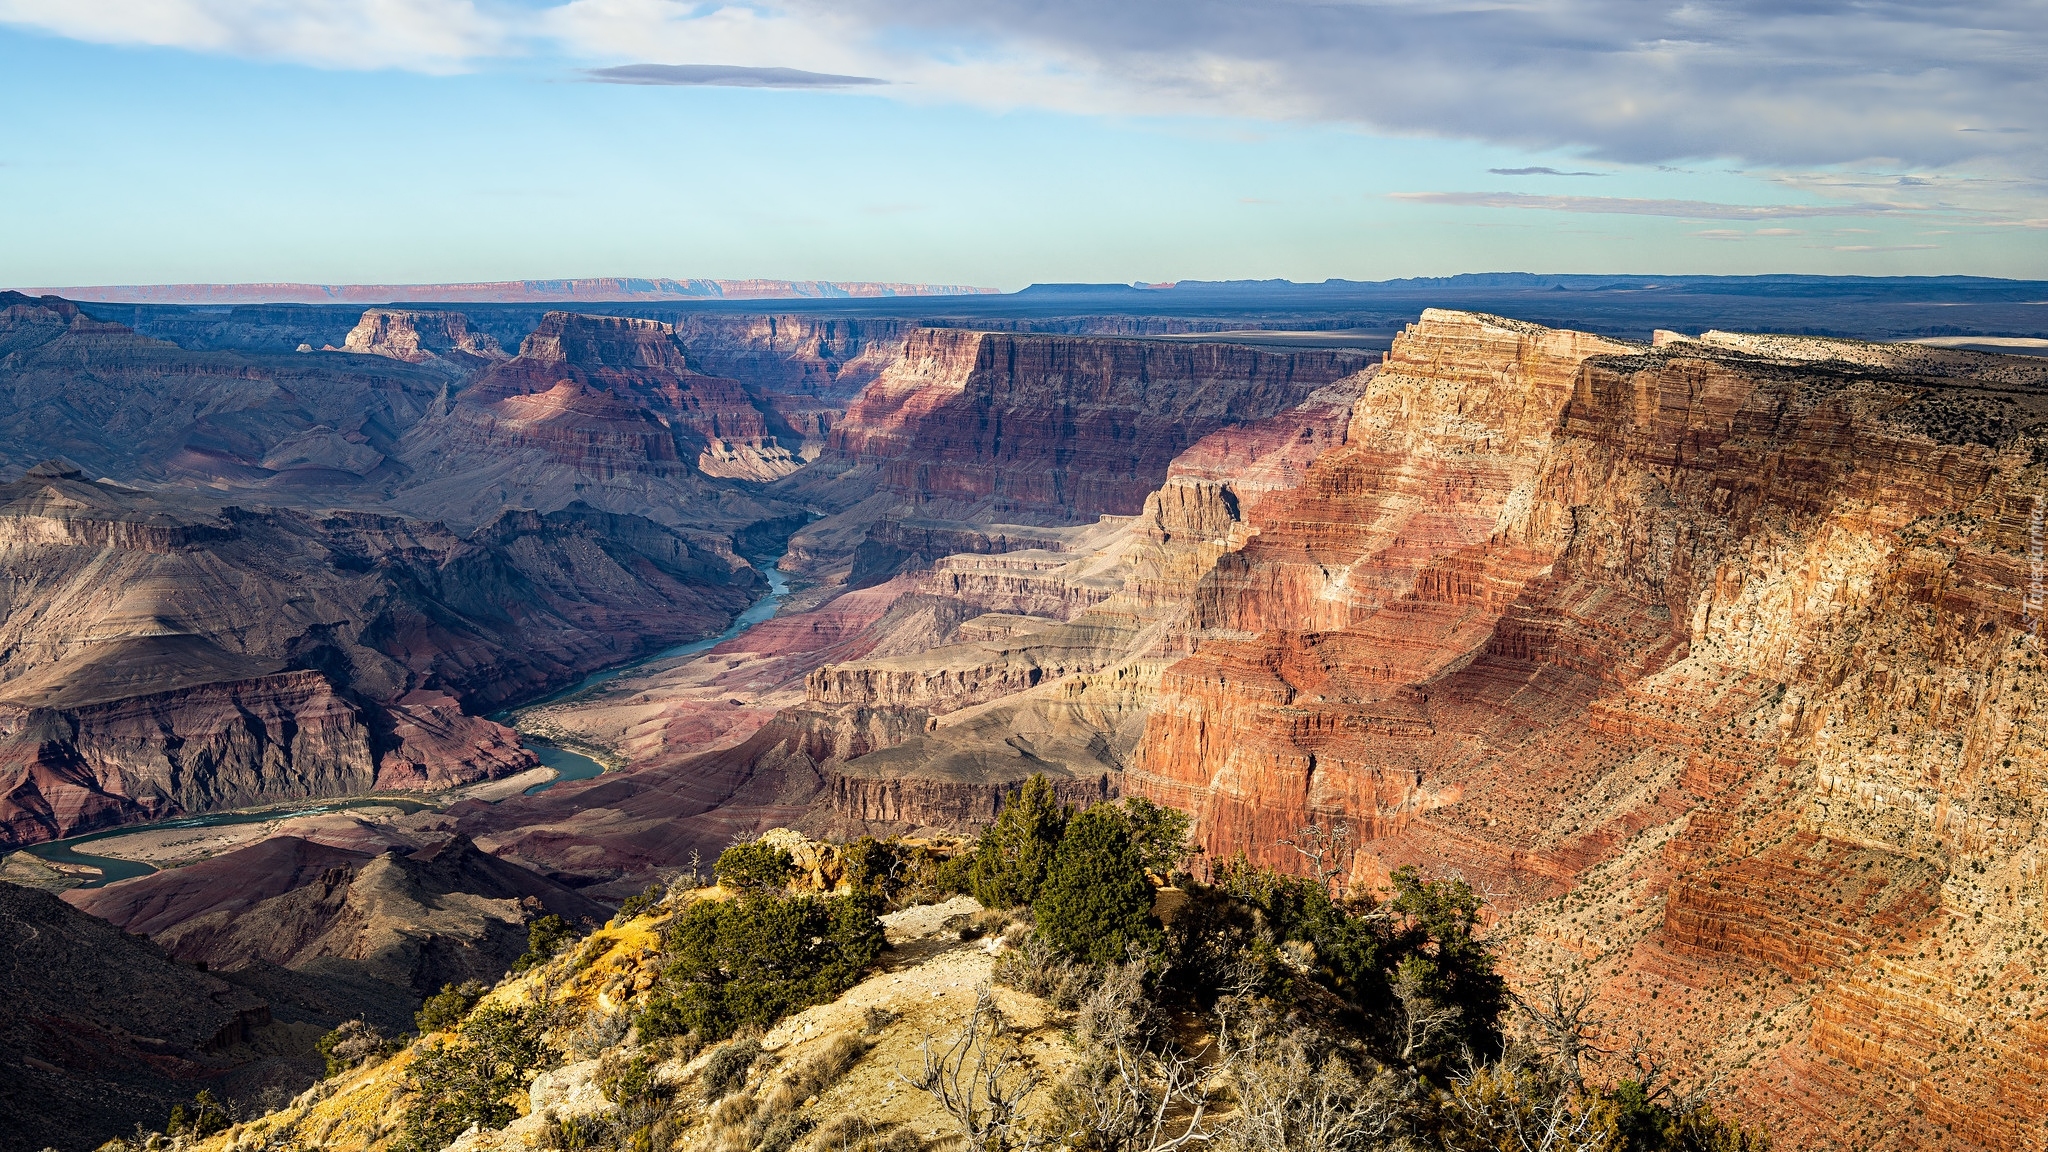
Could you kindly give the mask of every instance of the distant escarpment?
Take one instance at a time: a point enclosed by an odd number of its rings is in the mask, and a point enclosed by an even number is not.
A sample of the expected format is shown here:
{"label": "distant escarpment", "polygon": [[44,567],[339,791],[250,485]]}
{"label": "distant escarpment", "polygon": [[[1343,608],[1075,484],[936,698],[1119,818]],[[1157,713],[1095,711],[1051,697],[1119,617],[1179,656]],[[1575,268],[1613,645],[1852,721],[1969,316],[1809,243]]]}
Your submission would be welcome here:
{"label": "distant escarpment", "polygon": [[713,375],[743,380],[759,390],[773,414],[796,440],[790,444],[806,462],[823,451],[829,434],[855,396],[901,356],[906,338],[919,326],[913,321],[899,318],[862,319],[797,315],[744,316],[686,313],[675,317],[675,334],[688,348],[692,359]]}
{"label": "distant escarpment", "polygon": [[721,480],[766,481],[798,469],[803,461],[777,439],[781,427],[771,408],[735,380],[699,373],[671,327],[654,321],[550,312],[525,340],[518,356],[492,366],[408,432],[398,454],[411,473],[391,501],[399,508],[462,525],[483,524],[506,505],[551,510],[578,501],[613,511],[644,515],[681,527],[731,532],[764,520],[803,519],[800,509],[751,497]]}
{"label": "distant escarpment", "polygon": [[770,492],[831,513],[797,532],[785,567],[818,581],[864,587],[927,566],[949,553],[1053,546],[1057,528],[1088,524],[1103,515],[1135,515],[1165,479],[1172,460],[1210,434],[1282,416],[1315,392],[1368,368],[1371,358],[1349,351],[1276,352],[1242,346],[928,328],[909,333],[901,354],[852,402],[817,462],[771,487]]}
{"label": "distant escarpment", "polygon": [[297,500],[310,485],[328,492],[369,491],[395,474],[391,459],[399,438],[432,408],[447,376],[430,368],[381,357],[330,355],[265,355],[189,350],[90,318],[68,301],[0,291],[0,468],[19,469],[56,455],[71,458],[91,474],[133,480],[193,481],[222,487],[258,489],[270,500]]}
{"label": "distant escarpment", "polygon": [[760,576],[730,553],[707,550],[669,528],[579,506],[548,514],[509,512],[465,539],[439,526],[371,513],[255,511],[90,481],[59,461],[0,487],[0,570],[7,574],[0,647],[0,844],[28,843],[141,819],[261,802],[389,788],[439,787],[502,774],[534,763],[510,731],[475,715],[675,641],[718,631],[759,593]]}
{"label": "distant escarpment", "polygon": [[1811,339],[1714,334],[1639,347],[1477,315],[1431,311],[1406,332],[1352,414],[1347,442],[1319,457],[1294,491],[1261,502],[1250,541],[1199,581],[1188,621],[1195,654],[1165,668],[1124,786],[1191,810],[1211,859],[1238,852],[1287,867],[1301,828],[1346,826],[1360,844],[1350,877],[1370,887],[1402,864],[1456,871],[1487,891],[1539,945],[1530,972],[1582,968],[1608,1006],[1612,1042],[1641,1036],[1683,1076],[1716,1077],[1788,1144],[1988,1148],[2025,1147],[2048,1108],[2039,1078],[2006,1073],[2041,1042],[2042,994],[2031,975],[2044,894],[2036,867],[2044,753],[2035,597],[2048,418],[2048,363]]}

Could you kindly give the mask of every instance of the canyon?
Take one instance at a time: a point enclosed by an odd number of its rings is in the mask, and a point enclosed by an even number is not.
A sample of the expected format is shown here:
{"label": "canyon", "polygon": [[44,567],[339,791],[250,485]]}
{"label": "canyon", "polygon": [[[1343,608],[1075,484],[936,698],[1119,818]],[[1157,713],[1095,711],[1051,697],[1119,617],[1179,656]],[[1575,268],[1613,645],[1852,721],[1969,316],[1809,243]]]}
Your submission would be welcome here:
{"label": "canyon", "polygon": [[[327,352],[184,348],[93,317],[66,300],[7,295],[0,316],[0,444],[20,479],[0,487],[0,798],[10,846],[175,814],[371,791],[434,793],[531,768],[522,738],[589,752],[614,770],[531,794],[443,795],[413,817],[300,825],[231,852],[65,898],[196,963],[377,984],[385,1011],[442,980],[503,970],[532,915],[598,919],[623,896],[772,826],[823,836],[972,833],[1032,774],[1077,806],[1134,794],[1190,812],[1202,871],[1237,856],[1295,872],[1319,840],[1356,892],[1377,892],[1404,865],[1473,884],[1512,983],[1589,989],[1602,1076],[1644,1057],[1795,1147],[2040,1148],[2048,994],[2042,984],[2040,545],[2048,360],[1828,337],[1580,331],[1458,309],[1423,309],[1379,350],[1164,338],[1130,317],[935,324],[911,312],[585,313],[372,308]],[[763,593],[769,563],[794,585],[774,617],[699,652],[657,654],[720,631]]]}
{"label": "canyon", "polygon": [[[984,823],[1025,775],[1046,773],[1072,803],[1135,792],[1192,812],[1205,855],[1299,869],[1305,828],[1341,844],[1350,883],[1370,892],[1404,864],[1465,878],[1485,895],[1520,982],[1560,973],[1599,997],[1603,1044],[1717,1089],[1794,1146],[2026,1147],[2048,1105],[2026,1055],[2040,1043],[2039,741],[2030,728],[2038,664],[2026,558],[2042,476],[2031,447],[2048,414],[2048,364],[1976,353],[1716,332],[1633,343],[1480,315],[1435,311],[1400,335],[1387,359],[1335,394],[1209,436],[1180,455],[1136,513],[1107,515],[941,556],[817,607],[688,664],[555,709],[549,721],[645,766],[573,807],[573,792],[466,816],[481,838],[547,867],[609,858],[650,866],[749,827],[792,822],[818,833],[957,830]],[[749,736],[738,724],[697,755],[662,739],[703,714],[716,683],[734,717],[774,714]],[[902,487],[949,511],[998,491],[909,468]],[[914,399],[851,408],[842,429],[884,408],[923,441]]]}

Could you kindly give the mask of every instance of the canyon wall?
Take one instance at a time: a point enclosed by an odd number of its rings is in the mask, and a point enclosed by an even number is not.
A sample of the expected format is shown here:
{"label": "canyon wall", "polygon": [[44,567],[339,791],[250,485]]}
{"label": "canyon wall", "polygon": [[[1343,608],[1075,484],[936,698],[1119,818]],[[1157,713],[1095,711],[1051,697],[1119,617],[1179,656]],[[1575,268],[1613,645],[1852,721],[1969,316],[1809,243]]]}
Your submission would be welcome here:
{"label": "canyon wall", "polygon": [[2045,480],[2033,446],[2048,417],[2048,364],[1831,342],[1709,336],[1642,349],[1487,317],[1431,312],[1404,334],[1353,414],[1348,443],[1316,460],[1299,489],[1260,508],[1255,536],[1201,581],[1191,615],[1195,654],[1167,668],[1124,787],[1191,809],[1208,854],[1299,867],[1289,841],[1305,826],[1342,827],[1358,844],[1351,879],[1370,888],[1405,863],[1466,877],[1521,937],[1518,978],[1565,970],[1603,995],[1609,1044],[1639,1039],[1685,1077],[1721,1080],[1737,1105],[1798,1147],[2036,1147],[2048,1101],[2025,1053],[2040,1042],[2033,956],[2040,946],[2038,667],[2026,558]]}
{"label": "canyon wall", "polygon": [[377,513],[254,511],[85,480],[77,470],[53,461],[0,488],[0,608],[0,836],[8,845],[50,839],[115,824],[246,804],[394,788],[437,788],[505,774],[535,763],[510,731],[475,714],[668,644],[718,631],[760,591],[760,576],[728,552],[704,550],[673,529],[576,505],[548,515],[511,511],[466,539],[441,527]]}
{"label": "canyon wall", "polygon": [[901,357],[863,391],[834,430],[824,463],[874,468],[881,488],[925,515],[947,519],[981,518],[1025,524],[1079,524],[1104,514],[1135,514],[1179,453],[1218,428],[1263,419],[1292,408],[1314,390],[1365,367],[1365,358],[1344,352],[1271,352],[1238,346],[1009,334],[933,328],[910,333]]}

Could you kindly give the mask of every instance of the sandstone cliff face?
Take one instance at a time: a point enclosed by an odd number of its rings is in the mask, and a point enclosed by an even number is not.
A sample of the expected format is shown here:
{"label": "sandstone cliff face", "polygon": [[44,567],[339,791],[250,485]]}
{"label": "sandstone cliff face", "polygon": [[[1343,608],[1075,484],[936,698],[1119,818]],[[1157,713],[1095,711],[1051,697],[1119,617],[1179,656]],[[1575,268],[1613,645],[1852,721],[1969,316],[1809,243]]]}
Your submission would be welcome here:
{"label": "sandstone cliff face", "polygon": [[1403,863],[1465,874],[1535,941],[1530,970],[1584,964],[1609,1000],[1617,1042],[1637,1028],[1690,1074],[1726,1073],[1745,1105],[1797,1145],[2034,1147],[2048,1102],[2034,1076],[1993,1073],[2038,1040],[2029,950],[2044,890],[2034,865],[2041,740],[2030,728],[2036,677],[2026,551],[2044,475],[2032,456],[2048,369],[1987,358],[1930,358],[1840,342],[1710,339],[1641,350],[1488,318],[1431,312],[1406,333],[1356,409],[1346,446],[1319,459],[1290,498],[1261,507],[1257,535],[1201,582],[1194,608],[1195,655],[1167,668],[1126,786],[1194,810],[1208,850],[1292,865],[1281,838],[1308,824],[1346,821],[1364,842],[1352,875],[1368,885]]}
{"label": "sandstone cliff face", "polygon": [[389,788],[442,787],[520,770],[534,762],[509,731],[473,714],[663,645],[721,629],[760,587],[759,575],[729,555],[700,549],[670,528],[577,506],[554,514],[509,513],[466,540],[437,526],[368,513],[255,512],[87,481],[56,463],[0,488],[0,568],[9,578],[0,599],[0,832],[9,844],[42,840],[134,820],[261,802]]}
{"label": "sandstone cliff face", "polygon": [[902,356],[864,390],[835,430],[824,462],[877,469],[882,489],[931,514],[958,520],[976,514],[1022,523],[1078,523],[1106,514],[1136,514],[1175,456],[1215,429],[1268,417],[1292,408],[1311,392],[1364,366],[1356,356],[1326,352],[1274,353],[1241,347],[922,329],[909,334]]}
{"label": "sandstone cliff face", "polygon": [[460,312],[369,309],[344,339],[343,351],[382,356],[415,364],[440,366],[455,375],[464,375],[507,358],[495,336],[471,330],[466,317]]}

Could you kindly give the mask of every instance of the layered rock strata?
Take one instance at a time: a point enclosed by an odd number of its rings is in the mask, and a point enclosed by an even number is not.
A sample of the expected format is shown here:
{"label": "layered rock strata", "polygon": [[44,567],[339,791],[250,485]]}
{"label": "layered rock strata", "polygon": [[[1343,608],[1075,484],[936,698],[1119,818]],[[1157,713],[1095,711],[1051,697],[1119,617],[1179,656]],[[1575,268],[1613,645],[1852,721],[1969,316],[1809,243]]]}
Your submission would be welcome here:
{"label": "layered rock strata", "polygon": [[2048,1100],[2025,1058],[2045,1004],[2031,976],[2044,892],[2033,864],[2042,744],[2031,725],[2038,675],[2027,559],[2045,484],[2033,443],[2048,425],[2048,365],[1830,341],[1714,335],[1642,349],[1487,317],[1431,312],[1404,334],[1355,411],[1346,445],[1317,459],[1300,488],[1259,508],[1256,536],[1199,583],[1192,616],[1196,654],[1168,667],[1124,786],[1191,809],[1212,859],[1235,853],[1294,868],[1300,828],[1344,826],[1360,843],[1351,879],[1371,887],[1404,863],[1464,875],[1525,935],[1522,979],[1559,969],[1595,986],[1606,1002],[1605,1043],[1624,1051],[1634,1035],[1687,1078],[1722,1078],[1735,1105],[1800,1147],[2033,1147]]}
{"label": "layered rock strata", "polygon": [[518,770],[535,762],[509,731],[474,714],[672,642],[718,630],[753,598],[761,578],[736,557],[702,549],[667,527],[578,507],[551,514],[508,513],[466,540],[438,526],[364,513],[258,512],[87,481],[73,468],[54,462],[0,488],[0,568],[9,574],[0,634],[0,836],[17,845],[130,821],[260,802],[388,788],[443,787]]}
{"label": "layered rock strata", "polygon": [[738,381],[699,373],[671,327],[654,321],[550,312],[523,342],[518,356],[494,365],[408,431],[397,455],[411,472],[392,497],[394,506],[466,527],[485,523],[507,506],[552,510],[577,502],[727,536],[761,521],[788,520],[790,529],[803,522],[802,510],[763,501],[720,481],[769,481],[799,468],[803,461],[778,440],[779,420]]}
{"label": "layered rock strata", "polygon": [[1365,366],[1356,355],[1326,352],[1274,353],[1234,345],[1178,345],[1153,342],[924,329],[910,333],[902,357],[861,393],[833,434],[826,461],[876,469],[881,487],[916,507],[945,510],[944,519],[964,519],[971,510],[1025,523],[1084,523],[1102,514],[1135,514],[1178,454],[1215,429],[1271,416],[1296,406],[1311,392]]}

